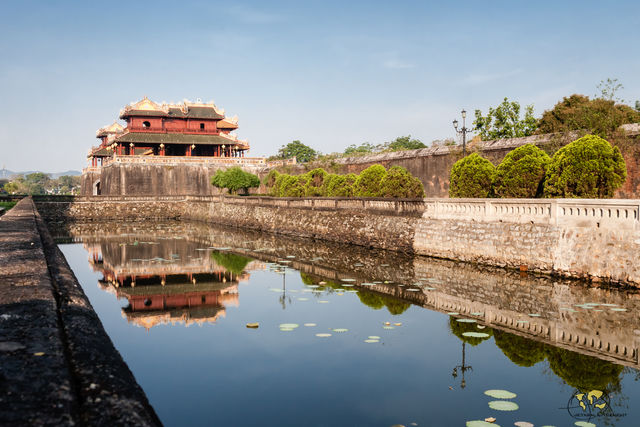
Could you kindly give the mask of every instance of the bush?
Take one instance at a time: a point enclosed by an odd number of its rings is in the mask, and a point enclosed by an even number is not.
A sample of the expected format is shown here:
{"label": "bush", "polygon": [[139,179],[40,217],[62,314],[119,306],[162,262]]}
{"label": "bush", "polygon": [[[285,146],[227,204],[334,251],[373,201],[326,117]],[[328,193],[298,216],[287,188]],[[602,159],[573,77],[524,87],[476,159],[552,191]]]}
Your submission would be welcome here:
{"label": "bush", "polygon": [[342,175],[332,174],[334,173],[330,173],[325,176],[321,190],[321,195],[324,197],[329,197],[329,187],[333,181],[333,180]]}
{"label": "bush", "polygon": [[306,174],[308,176],[308,180],[305,186],[305,196],[309,197],[313,197],[322,196],[324,180],[328,174],[323,168],[317,168],[310,171]]}
{"label": "bush", "polygon": [[[276,181],[276,184],[278,188],[278,197],[303,197],[305,193],[305,186],[308,178],[304,175],[294,176],[285,174],[281,174]],[[278,185],[278,179],[280,182]]]}
{"label": "bush", "polygon": [[449,196],[452,198],[484,198],[489,196],[495,171],[495,168],[491,162],[476,153],[474,153],[457,161],[453,166],[451,171],[450,180]]}
{"label": "bush", "polygon": [[272,169],[265,178],[264,177],[263,183],[265,186],[269,195],[273,196],[277,195],[277,188],[276,184],[278,176],[282,175],[275,169]]}
{"label": "bush", "polygon": [[336,175],[331,181],[328,186],[328,197],[353,197],[355,194],[354,185],[358,177],[355,174],[351,173],[346,175]]}
{"label": "bush", "polygon": [[493,185],[493,191],[497,197],[512,198],[528,198],[541,197],[543,192],[545,174],[548,166],[551,160],[547,154],[533,144],[526,144],[508,153],[496,169]]}
{"label": "bush", "polygon": [[227,170],[219,169],[211,179],[211,184],[216,187],[228,189],[229,193],[233,194],[237,194],[239,190],[243,190],[244,193],[247,193],[249,188],[259,187],[260,183],[258,176],[243,170],[239,167],[233,167]]}
{"label": "bush", "polygon": [[387,172],[384,166],[377,164],[369,167],[362,171],[355,182],[354,191],[355,195],[359,197],[380,197],[381,193],[381,182]]}
{"label": "bush", "polygon": [[626,178],[626,164],[618,148],[610,145],[608,141],[593,135],[586,135],[562,148],[555,153],[547,170],[545,179],[544,190],[544,197],[586,198],[612,198],[615,192],[624,182]]}
{"label": "bush", "polygon": [[381,197],[408,198],[413,198],[424,197],[425,194],[422,182],[418,179],[412,176],[404,167],[394,166],[387,171],[381,182]]}

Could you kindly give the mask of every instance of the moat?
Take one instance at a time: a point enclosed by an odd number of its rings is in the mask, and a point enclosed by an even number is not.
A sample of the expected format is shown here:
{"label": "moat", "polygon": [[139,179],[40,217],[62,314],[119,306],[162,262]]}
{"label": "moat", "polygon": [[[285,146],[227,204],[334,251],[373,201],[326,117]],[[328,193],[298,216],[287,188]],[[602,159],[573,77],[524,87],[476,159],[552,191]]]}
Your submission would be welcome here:
{"label": "moat", "polygon": [[[520,420],[538,425],[566,426],[582,421],[600,425],[636,426],[640,423],[638,353],[640,341],[640,292],[618,288],[596,287],[583,283],[396,253],[185,222],[150,223],[92,223],[52,226],[51,230],[108,333],[165,425],[193,425],[390,426],[395,424],[426,426],[464,425],[469,421],[495,417],[495,425],[509,426]],[[517,395],[508,399],[485,395],[486,390],[506,390]],[[602,392],[583,408],[579,405],[593,389]],[[252,322],[259,322],[259,328],[246,328]]]}

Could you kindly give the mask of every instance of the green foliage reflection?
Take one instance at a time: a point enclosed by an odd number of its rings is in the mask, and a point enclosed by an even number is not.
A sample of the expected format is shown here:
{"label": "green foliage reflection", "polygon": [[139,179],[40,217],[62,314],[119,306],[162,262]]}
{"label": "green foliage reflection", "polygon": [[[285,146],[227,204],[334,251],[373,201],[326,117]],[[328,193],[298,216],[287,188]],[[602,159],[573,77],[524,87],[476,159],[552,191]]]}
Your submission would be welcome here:
{"label": "green foliage reflection", "polygon": [[224,268],[228,271],[235,274],[240,275],[244,270],[247,264],[251,261],[249,258],[239,255],[231,253],[225,252],[212,252],[211,257],[216,263]]}

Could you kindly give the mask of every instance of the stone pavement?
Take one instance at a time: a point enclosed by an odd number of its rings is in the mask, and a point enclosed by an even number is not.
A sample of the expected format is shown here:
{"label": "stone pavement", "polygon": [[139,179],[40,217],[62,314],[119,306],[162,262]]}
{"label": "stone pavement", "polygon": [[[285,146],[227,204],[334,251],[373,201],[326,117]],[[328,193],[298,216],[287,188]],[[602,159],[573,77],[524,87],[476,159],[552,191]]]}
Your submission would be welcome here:
{"label": "stone pavement", "polygon": [[30,197],[20,202],[0,219],[0,425],[157,425],[161,424],[145,395],[112,343],[63,256],[53,241],[35,208]]}

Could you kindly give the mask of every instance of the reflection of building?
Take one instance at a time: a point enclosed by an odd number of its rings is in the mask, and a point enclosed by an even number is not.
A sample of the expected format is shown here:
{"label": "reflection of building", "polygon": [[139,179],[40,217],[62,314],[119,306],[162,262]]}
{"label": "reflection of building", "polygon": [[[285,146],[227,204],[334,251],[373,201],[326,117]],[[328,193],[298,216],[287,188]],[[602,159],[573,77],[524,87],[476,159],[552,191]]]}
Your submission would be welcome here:
{"label": "reflection of building", "polygon": [[234,272],[216,262],[210,251],[198,250],[194,243],[184,240],[175,239],[156,242],[124,242],[120,239],[115,241],[105,241],[99,244],[84,244],[89,253],[89,262],[95,271],[100,271],[104,277],[98,281],[102,289],[128,301],[128,306],[122,309],[124,317],[130,322],[148,329],[159,324],[175,323],[194,324],[213,323],[227,312],[225,306],[238,305],[238,282],[249,280],[249,274],[241,270]]}

